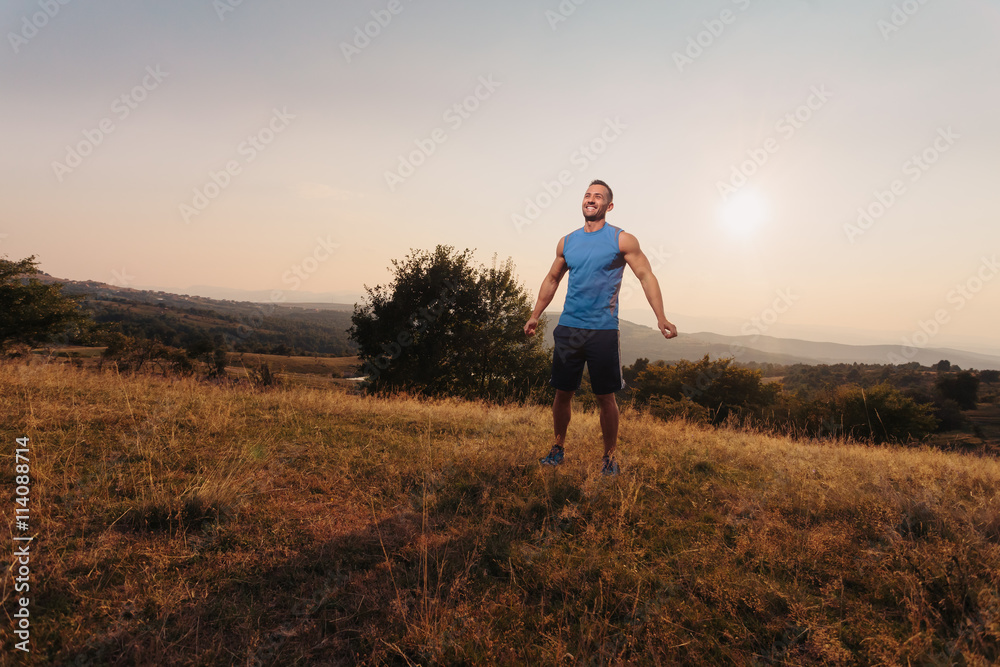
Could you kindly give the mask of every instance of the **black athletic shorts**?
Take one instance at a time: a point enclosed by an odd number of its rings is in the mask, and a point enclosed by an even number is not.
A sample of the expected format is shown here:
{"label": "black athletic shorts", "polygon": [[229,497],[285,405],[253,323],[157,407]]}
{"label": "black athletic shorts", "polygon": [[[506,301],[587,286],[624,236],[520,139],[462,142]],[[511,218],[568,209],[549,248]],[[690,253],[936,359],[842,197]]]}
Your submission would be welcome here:
{"label": "black athletic shorts", "polygon": [[619,330],[606,330],[584,329],[557,325],[553,331],[554,341],[554,352],[552,376],[550,384],[558,390],[576,391],[581,383],[585,362],[589,370],[591,383],[594,394],[598,395],[614,393],[623,389],[625,385],[622,375]]}

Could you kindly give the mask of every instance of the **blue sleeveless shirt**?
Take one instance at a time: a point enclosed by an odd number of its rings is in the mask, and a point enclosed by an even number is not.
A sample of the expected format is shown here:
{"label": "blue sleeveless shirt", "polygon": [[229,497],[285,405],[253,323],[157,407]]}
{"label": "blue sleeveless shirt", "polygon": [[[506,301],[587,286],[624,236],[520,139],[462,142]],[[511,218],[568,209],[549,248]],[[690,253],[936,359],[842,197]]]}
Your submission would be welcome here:
{"label": "blue sleeveless shirt", "polygon": [[618,301],[625,264],[624,254],[619,250],[619,235],[622,230],[606,222],[601,229],[590,233],[581,228],[565,236],[563,244],[563,255],[569,270],[568,289],[564,307],[558,323],[564,326],[598,330],[619,329],[618,314]]}

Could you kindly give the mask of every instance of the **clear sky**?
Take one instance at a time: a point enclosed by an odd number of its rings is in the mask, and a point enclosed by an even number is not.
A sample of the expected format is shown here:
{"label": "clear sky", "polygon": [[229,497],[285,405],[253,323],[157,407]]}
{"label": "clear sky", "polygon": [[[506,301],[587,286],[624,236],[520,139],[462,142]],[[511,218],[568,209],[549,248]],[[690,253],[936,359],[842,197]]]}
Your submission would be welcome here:
{"label": "clear sky", "polygon": [[[580,198],[593,177],[613,185],[616,205],[608,220],[638,236],[663,287],[667,315],[688,333],[716,321],[721,334],[750,326],[763,333],[845,342],[888,342],[926,329],[927,345],[997,348],[1000,300],[997,156],[1000,152],[1000,3],[996,0],[694,0],[673,2],[380,0],[349,2],[9,0],[0,7],[0,147],[0,254],[16,259],[35,254],[44,270],[56,276],[183,291],[191,285],[278,291],[290,301],[308,292],[361,296],[364,286],[386,282],[391,259],[440,244],[474,248],[481,263],[512,257],[525,286],[535,295],[561,236],[582,225]],[[648,310],[640,290],[625,292],[622,310]],[[562,309],[562,289],[549,310]]]}

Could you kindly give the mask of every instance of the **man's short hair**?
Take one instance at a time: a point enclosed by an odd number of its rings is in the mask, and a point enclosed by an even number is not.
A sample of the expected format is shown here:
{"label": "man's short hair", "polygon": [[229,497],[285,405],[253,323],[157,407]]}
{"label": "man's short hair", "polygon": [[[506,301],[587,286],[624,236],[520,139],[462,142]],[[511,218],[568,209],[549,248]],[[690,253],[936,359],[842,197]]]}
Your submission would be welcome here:
{"label": "man's short hair", "polygon": [[590,183],[588,187],[594,185],[600,185],[607,189],[608,193],[608,203],[613,203],[613,193],[609,185],[602,180],[596,179]]}

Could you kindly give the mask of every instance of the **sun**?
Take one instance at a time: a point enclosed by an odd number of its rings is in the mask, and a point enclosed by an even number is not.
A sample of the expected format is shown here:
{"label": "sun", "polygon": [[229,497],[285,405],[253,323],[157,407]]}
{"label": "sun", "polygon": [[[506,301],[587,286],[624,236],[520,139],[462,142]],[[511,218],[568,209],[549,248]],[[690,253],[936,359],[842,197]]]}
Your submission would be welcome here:
{"label": "sun", "polygon": [[743,236],[751,234],[761,226],[769,217],[769,209],[766,198],[757,191],[749,188],[743,188],[722,204],[719,210],[719,220],[723,227],[733,235]]}

